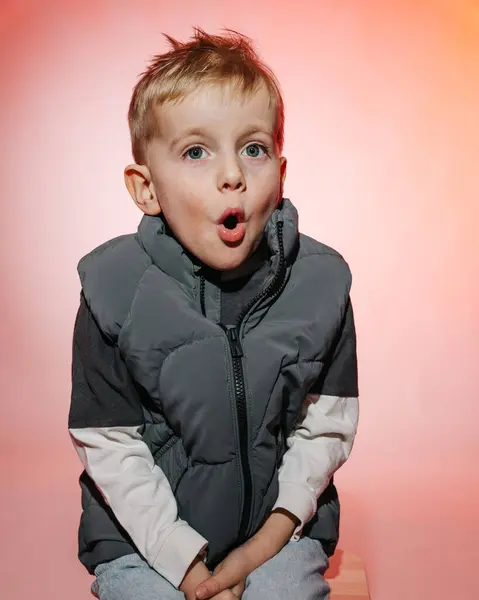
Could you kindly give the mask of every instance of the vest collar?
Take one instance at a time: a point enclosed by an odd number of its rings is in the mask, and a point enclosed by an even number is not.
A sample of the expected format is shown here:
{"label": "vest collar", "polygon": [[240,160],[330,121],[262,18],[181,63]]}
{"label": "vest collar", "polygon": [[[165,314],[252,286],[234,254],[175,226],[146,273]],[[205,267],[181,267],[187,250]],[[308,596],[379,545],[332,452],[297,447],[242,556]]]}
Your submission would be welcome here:
{"label": "vest collar", "polygon": [[[161,216],[154,216],[144,215],[138,227],[138,237],[139,243],[154,263],[164,272],[182,284],[190,288],[195,288],[196,278],[205,267],[201,262],[184,248],[176,239]],[[298,240],[298,215],[296,209],[289,199],[284,198],[272,214],[266,225],[264,234],[271,256],[271,270],[276,270],[279,257],[278,230],[277,225],[279,221],[283,222],[283,238],[284,254],[287,265],[291,260]],[[245,264],[246,271],[251,266],[248,260]],[[239,266],[238,274],[243,266]]]}

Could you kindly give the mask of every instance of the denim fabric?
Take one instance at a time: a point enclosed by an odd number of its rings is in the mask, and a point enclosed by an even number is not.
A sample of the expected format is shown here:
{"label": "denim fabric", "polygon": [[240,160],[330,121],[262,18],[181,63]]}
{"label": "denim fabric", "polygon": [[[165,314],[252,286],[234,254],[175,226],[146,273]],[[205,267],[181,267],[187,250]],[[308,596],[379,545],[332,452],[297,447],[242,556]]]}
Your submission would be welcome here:
{"label": "denim fabric", "polygon": [[[323,577],[328,565],[328,558],[319,541],[304,537],[297,542],[291,541],[275,556],[257,569],[247,578],[245,591],[241,600],[329,600],[329,586]],[[184,600],[184,594],[177,589],[155,571],[138,554],[130,554],[100,565],[95,570],[96,578],[92,585],[91,592],[101,600]]]}

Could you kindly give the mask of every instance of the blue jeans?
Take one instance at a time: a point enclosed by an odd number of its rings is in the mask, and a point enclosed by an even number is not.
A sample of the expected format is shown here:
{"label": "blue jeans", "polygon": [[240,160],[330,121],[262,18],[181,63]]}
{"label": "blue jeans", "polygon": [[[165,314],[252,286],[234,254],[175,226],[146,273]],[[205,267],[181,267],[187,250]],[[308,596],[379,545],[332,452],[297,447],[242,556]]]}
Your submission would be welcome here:
{"label": "blue jeans", "polygon": [[[305,537],[296,542],[290,542],[275,556],[250,574],[246,581],[246,586],[241,600],[329,600],[329,586],[323,577],[328,565],[328,559],[319,541]],[[101,600],[184,600],[185,596],[154,570],[137,554],[129,554],[110,562],[99,565],[95,571],[96,578],[92,585],[91,592]]]}

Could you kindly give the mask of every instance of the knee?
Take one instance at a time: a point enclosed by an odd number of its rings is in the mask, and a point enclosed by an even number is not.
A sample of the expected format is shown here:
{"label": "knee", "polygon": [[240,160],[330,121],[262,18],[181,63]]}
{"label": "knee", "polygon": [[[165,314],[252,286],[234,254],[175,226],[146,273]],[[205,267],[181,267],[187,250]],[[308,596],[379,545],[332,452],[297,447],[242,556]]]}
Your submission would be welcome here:
{"label": "knee", "polygon": [[297,542],[290,542],[274,557],[251,574],[248,578],[243,600],[263,600],[267,598],[275,598],[275,600],[291,600],[291,598],[301,598],[301,600],[328,600],[330,589],[328,582],[323,578],[329,563],[328,558],[319,542],[308,538],[304,538]]}
{"label": "knee", "polygon": [[95,570],[95,574],[96,578],[92,584],[91,589],[92,594],[101,600],[111,600],[123,598],[128,590],[141,575],[141,572],[148,568],[147,563],[138,555],[133,554],[123,556],[110,562],[100,564]]}
{"label": "knee", "polygon": [[252,579],[248,580],[242,600],[262,600],[272,598],[276,600],[291,600],[295,598],[303,600],[328,600],[330,592],[330,587],[327,581],[320,575],[313,578],[297,579],[293,577],[288,578],[283,576],[279,580],[275,581],[256,580]]}

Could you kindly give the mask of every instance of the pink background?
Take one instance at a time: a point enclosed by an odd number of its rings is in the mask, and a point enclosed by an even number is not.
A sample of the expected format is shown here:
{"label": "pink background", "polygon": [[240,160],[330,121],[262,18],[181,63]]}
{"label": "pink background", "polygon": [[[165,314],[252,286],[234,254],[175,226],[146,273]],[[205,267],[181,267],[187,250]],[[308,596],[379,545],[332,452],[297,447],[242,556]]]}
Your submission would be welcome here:
{"label": "pink background", "polygon": [[105,239],[135,230],[140,216],[123,187],[122,169],[130,160],[126,115],[130,92],[148,57],[165,49],[161,31],[186,39],[194,23],[214,32],[226,25],[248,34],[281,80],[286,100],[286,148],[289,164],[286,192],[300,209],[302,230],[341,250],[352,267],[360,362],[361,424],[352,457],[337,477],[344,507],[341,548],[359,553],[366,563],[373,600],[479,598],[479,482],[477,461],[479,453],[479,243],[477,233],[479,210],[479,5],[473,0],[252,1],[96,1],[68,2],[4,0],[0,8],[1,302],[0,529],[2,533],[0,595],[7,600],[79,600],[89,598],[90,577],[76,559],[76,534],[80,510],[77,477],[81,469],[67,434],[71,334],[80,290],[75,266],[80,257]]}

